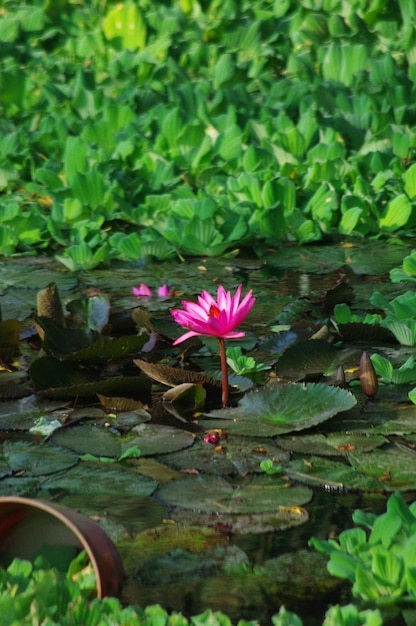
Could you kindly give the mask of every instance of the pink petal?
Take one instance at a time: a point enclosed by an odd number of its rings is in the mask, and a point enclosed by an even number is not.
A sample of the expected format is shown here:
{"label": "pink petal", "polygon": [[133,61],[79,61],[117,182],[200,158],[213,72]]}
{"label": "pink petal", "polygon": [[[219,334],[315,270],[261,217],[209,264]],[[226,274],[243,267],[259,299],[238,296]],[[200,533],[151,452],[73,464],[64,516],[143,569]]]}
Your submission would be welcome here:
{"label": "pink petal", "polygon": [[152,291],[149,286],[143,283],[141,283],[139,287],[134,287],[132,288],[133,294],[137,297],[151,297],[152,295]]}
{"label": "pink petal", "polygon": [[167,285],[166,284],[162,286],[161,286],[157,289],[157,293],[159,297],[168,297],[169,295],[169,289]]}

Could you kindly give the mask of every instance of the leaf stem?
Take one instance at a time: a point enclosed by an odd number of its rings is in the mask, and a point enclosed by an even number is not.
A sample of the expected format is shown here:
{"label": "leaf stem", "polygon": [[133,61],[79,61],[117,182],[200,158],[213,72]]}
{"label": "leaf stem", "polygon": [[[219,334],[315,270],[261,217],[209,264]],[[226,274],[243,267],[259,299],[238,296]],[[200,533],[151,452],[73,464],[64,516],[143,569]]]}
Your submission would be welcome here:
{"label": "leaf stem", "polygon": [[224,339],[219,337],[218,339],[219,343],[219,347],[221,363],[222,383],[222,403],[223,407],[227,407],[229,402],[229,395],[228,376],[226,356],[225,343]]}

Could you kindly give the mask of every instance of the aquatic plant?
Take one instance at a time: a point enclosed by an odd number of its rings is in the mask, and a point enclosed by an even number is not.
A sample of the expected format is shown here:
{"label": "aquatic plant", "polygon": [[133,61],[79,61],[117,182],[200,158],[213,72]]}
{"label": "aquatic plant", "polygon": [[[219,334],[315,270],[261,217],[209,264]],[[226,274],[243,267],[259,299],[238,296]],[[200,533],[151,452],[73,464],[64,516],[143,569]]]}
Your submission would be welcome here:
{"label": "aquatic plant", "polygon": [[213,336],[218,338],[221,362],[222,384],[222,400],[223,406],[228,406],[229,393],[228,384],[227,362],[224,339],[239,339],[245,336],[245,332],[235,330],[244,320],[252,308],[256,300],[252,295],[251,289],[241,301],[242,287],[241,283],[232,297],[231,291],[225,291],[224,286],[219,286],[216,300],[205,289],[198,298],[198,304],[188,301],[182,301],[185,311],[177,309],[172,310],[171,313],[176,322],[189,330],[174,341],[174,346],[194,336]]}

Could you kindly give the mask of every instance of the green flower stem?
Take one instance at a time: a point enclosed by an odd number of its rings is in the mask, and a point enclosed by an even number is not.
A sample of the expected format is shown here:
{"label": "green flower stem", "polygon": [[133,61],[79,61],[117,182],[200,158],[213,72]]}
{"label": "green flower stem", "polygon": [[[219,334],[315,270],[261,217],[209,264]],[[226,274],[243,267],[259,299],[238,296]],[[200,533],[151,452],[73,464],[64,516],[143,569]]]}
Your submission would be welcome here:
{"label": "green flower stem", "polygon": [[225,345],[224,339],[219,337],[218,339],[219,343],[220,356],[221,362],[222,384],[222,403],[223,407],[227,407],[229,403],[229,395],[228,376]]}

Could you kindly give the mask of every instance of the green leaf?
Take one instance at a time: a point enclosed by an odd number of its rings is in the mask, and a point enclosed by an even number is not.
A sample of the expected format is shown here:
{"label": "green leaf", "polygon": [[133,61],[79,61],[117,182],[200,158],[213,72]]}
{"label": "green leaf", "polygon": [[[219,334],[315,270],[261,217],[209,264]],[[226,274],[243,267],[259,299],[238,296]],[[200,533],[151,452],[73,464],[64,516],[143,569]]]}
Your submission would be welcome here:
{"label": "green leaf", "polygon": [[104,19],[103,28],[105,36],[109,39],[120,38],[123,47],[132,50],[140,49],[144,48],[146,41],[146,24],[141,11],[136,4],[129,2],[117,4],[114,8],[109,10]]}
{"label": "green leaf", "polygon": [[[200,511],[221,514],[249,513],[271,511],[279,507],[299,506],[308,502],[313,494],[308,488],[297,486],[290,486],[276,477],[262,476],[246,482],[244,486],[233,487],[231,483],[219,478],[205,477],[176,480],[161,486],[157,491],[157,497],[167,503],[187,509],[194,509]],[[266,489],[259,487],[268,485]]]}
{"label": "green leaf", "polygon": [[412,205],[404,194],[399,194],[388,203],[387,207],[379,221],[380,228],[388,232],[392,232],[406,225],[412,213]]}
{"label": "green leaf", "polygon": [[[236,408],[213,411],[207,415],[212,419],[201,422],[206,427],[223,427],[233,433],[259,436],[271,436],[306,429],[329,419],[339,412],[352,408],[356,403],[354,396],[347,391],[341,389],[320,384],[290,384],[283,387],[278,387],[247,393]],[[298,409],[302,405],[302,412]]]}

